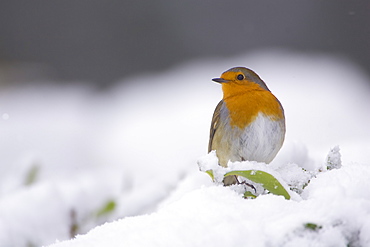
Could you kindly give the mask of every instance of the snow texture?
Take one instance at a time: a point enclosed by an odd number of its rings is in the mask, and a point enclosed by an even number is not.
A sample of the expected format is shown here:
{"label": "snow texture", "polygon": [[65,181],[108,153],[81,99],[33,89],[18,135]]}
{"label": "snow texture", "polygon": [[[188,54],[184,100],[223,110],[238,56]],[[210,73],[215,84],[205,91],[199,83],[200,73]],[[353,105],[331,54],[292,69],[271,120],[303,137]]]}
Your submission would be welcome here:
{"label": "snow texture", "polygon": [[[370,150],[369,79],[363,71],[342,57],[322,54],[299,54],[288,51],[271,50],[245,54],[228,59],[207,59],[190,62],[160,74],[144,73],[123,80],[128,82],[103,93],[97,93],[83,85],[72,85],[65,87],[36,85],[22,88],[10,87],[0,92],[0,148],[0,247],[47,246],[57,247],[134,246],[370,246]],[[222,96],[220,85],[211,82],[211,78],[218,77],[223,71],[236,66],[247,66],[258,73],[284,106],[287,125],[286,139],[282,149],[271,164],[248,162],[230,163],[230,168],[260,169],[274,175],[286,188],[290,188],[291,200],[271,194],[263,194],[254,199],[244,199],[235,188],[218,185],[203,171],[211,167],[222,173],[214,153],[206,155],[212,111]]]}

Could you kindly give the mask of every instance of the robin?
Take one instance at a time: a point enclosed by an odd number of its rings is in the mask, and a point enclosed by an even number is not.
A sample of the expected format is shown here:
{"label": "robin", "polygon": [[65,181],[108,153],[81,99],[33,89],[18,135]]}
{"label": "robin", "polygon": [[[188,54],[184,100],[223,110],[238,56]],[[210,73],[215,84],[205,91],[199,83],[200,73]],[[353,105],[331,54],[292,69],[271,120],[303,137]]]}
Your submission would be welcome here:
{"label": "robin", "polygon": [[[215,150],[221,166],[226,167],[228,162],[243,161],[252,161],[263,162],[267,164],[272,161],[280,149],[283,143],[285,135],[285,119],[283,107],[277,98],[273,95],[264,82],[254,71],[244,67],[234,67],[224,72],[220,78],[211,79],[221,84],[223,92],[223,98],[218,104],[214,112],[211,125],[208,152]],[[239,183],[236,176],[229,176],[224,179],[224,185],[229,185]]]}

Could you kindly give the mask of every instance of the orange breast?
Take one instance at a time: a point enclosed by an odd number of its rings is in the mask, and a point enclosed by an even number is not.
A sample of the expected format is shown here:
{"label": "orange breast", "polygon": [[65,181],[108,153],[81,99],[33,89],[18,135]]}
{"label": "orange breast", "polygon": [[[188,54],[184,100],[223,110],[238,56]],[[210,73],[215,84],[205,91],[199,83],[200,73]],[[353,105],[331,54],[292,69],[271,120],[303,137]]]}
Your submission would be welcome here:
{"label": "orange breast", "polygon": [[276,98],[272,93],[268,91],[263,89],[254,83],[251,83],[247,85],[243,85],[232,83],[227,83],[223,84],[222,83],[224,95],[223,99],[225,102],[230,114],[230,123],[233,128],[235,126],[240,128],[244,128],[250,124],[257,116],[259,112],[263,113],[270,118],[275,121],[280,120],[284,115],[283,110],[279,102]]}

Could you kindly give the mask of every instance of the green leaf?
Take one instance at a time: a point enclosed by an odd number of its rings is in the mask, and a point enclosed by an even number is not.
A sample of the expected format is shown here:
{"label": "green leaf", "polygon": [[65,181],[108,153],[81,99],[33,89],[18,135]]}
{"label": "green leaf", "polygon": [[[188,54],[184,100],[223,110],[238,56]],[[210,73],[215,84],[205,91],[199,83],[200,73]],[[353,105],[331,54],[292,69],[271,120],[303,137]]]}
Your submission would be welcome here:
{"label": "green leaf", "polygon": [[29,186],[35,183],[38,177],[40,171],[40,167],[37,165],[33,165],[29,170],[26,175],[24,183],[27,186]]}
{"label": "green leaf", "polygon": [[205,172],[212,178],[210,179],[214,180],[214,177],[213,170],[208,170],[206,171]]}
{"label": "green leaf", "polygon": [[305,228],[313,231],[317,231],[321,229],[323,227],[314,223],[307,223],[305,224],[304,225]]}
{"label": "green leaf", "polygon": [[253,199],[257,197],[256,195],[249,191],[246,191],[244,194],[244,198],[253,198]]}
{"label": "green leaf", "polygon": [[115,201],[112,200],[108,201],[97,213],[98,218],[100,216],[105,215],[112,212],[116,207],[116,205]]}
{"label": "green leaf", "polygon": [[281,195],[285,197],[285,199],[290,199],[290,195],[276,178],[270,174],[259,170],[244,170],[242,171],[233,171],[229,172],[224,175],[225,177],[228,176],[235,175],[244,177],[252,181],[260,184],[267,190],[272,193],[276,195]]}

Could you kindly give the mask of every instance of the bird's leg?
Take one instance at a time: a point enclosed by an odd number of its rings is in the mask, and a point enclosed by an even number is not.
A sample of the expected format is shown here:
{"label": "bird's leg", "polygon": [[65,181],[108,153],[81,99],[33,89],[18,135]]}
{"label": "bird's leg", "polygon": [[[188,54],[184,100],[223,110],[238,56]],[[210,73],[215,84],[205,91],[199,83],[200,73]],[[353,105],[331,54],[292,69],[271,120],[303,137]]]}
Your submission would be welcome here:
{"label": "bird's leg", "polygon": [[253,189],[256,194],[257,192],[255,186],[246,182],[246,181],[239,182],[239,181],[240,180],[236,179],[237,180],[237,184],[241,185],[245,185]]}
{"label": "bird's leg", "polygon": [[[256,189],[253,185],[248,183],[245,181],[240,182],[237,178],[237,176],[235,176],[235,178],[237,182],[238,185],[241,185],[242,184],[247,186],[253,189],[255,193],[257,193]],[[245,157],[241,157],[241,161],[245,161],[247,160],[243,158]]]}

